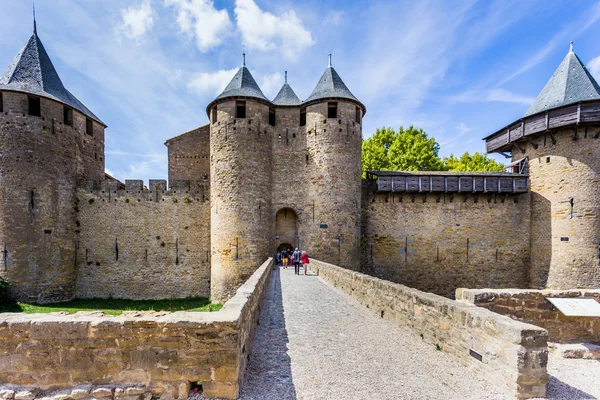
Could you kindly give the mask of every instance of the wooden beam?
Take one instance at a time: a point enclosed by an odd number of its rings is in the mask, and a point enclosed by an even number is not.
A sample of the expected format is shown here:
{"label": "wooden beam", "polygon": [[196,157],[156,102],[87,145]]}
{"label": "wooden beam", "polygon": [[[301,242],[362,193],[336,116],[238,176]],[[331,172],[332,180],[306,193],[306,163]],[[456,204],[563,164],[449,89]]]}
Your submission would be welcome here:
{"label": "wooden beam", "polygon": [[534,149],[537,149],[538,148],[538,144],[532,141],[531,138],[528,137],[526,138],[528,142],[532,145]]}
{"label": "wooden beam", "polygon": [[550,130],[548,133],[550,136],[552,143],[552,144],[556,144],[556,140],[554,136]]}

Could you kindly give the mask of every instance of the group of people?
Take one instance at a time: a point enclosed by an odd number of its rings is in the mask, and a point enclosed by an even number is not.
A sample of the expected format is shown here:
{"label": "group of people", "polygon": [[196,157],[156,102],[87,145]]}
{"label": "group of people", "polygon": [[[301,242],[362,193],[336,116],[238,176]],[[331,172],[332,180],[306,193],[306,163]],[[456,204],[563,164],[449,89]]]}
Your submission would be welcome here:
{"label": "group of people", "polygon": [[307,269],[309,262],[309,257],[305,251],[300,252],[296,247],[295,251],[284,249],[280,252],[277,253],[277,264],[283,266],[285,270],[289,264],[290,267],[293,263],[295,270],[295,274],[300,276],[300,263],[303,267],[305,276],[307,273]]}

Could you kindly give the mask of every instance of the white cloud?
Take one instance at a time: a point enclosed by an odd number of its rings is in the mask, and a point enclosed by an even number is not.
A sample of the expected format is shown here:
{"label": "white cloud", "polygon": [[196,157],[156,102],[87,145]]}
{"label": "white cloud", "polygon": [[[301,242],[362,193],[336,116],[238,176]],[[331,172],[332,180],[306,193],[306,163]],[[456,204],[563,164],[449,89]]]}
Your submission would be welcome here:
{"label": "white cloud", "polygon": [[328,13],[323,22],[324,25],[339,25],[342,19],[345,15],[345,11],[341,10],[335,10]]}
{"label": "white cloud", "polygon": [[513,103],[520,104],[529,105],[534,101],[533,97],[516,94],[504,89],[492,89],[485,91],[474,91],[474,90],[465,92],[452,97],[451,100],[458,103],[495,102]]}
{"label": "white cloud", "polygon": [[283,84],[282,74],[278,73],[271,73],[273,74],[266,75],[261,78],[259,85],[264,94],[270,99],[274,98]]}
{"label": "white cloud", "polygon": [[150,4],[150,0],[143,0],[139,7],[130,7],[121,10],[121,14],[123,22],[120,30],[128,37],[134,39],[142,35],[151,28],[154,22],[154,12]]}
{"label": "white cloud", "polygon": [[215,96],[221,93],[234,76],[238,69],[225,70],[220,70],[213,72],[205,72],[195,75],[188,84],[188,88],[199,95],[213,95]]}
{"label": "white cloud", "polygon": [[466,135],[473,130],[469,127],[463,122],[461,122],[455,127],[457,134],[451,138],[448,139],[440,142],[440,145],[443,146],[448,145],[456,141],[460,138]]}
{"label": "white cloud", "polygon": [[217,10],[212,0],[165,0],[165,5],[175,7],[178,13],[177,20],[180,30],[188,35],[195,36],[197,47],[201,52],[205,52],[220,45],[227,37],[232,30],[232,24],[228,13],[226,9]]}
{"label": "white cloud", "polygon": [[598,56],[593,59],[587,64],[587,68],[597,81],[600,80],[600,56]]}
{"label": "white cloud", "polygon": [[249,49],[264,51],[280,50],[285,58],[292,60],[296,59],[301,51],[311,46],[315,43],[312,37],[311,32],[306,29],[301,21],[293,10],[288,11],[277,17],[272,13],[261,10],[253,0],[236,0],[235,11],[238,28],[241,32],[243,44]]}

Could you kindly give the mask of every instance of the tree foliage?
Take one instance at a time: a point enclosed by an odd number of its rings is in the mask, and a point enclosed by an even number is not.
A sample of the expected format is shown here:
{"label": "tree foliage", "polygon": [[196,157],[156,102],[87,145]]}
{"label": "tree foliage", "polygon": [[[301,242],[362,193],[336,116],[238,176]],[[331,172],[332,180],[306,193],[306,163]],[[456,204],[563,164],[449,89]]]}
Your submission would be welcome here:
{"label": "tree foliage", "polygon": [[418,171],[504,171],[504,166],[486,155],[477,152],[471,156],[467,151],[460,157],[450,156],[443,159],[439,157],[440,146],[434,138],[427,135],[422,129],[411,126],[406,129],[400,127],[397,131],[392,128],[383,128],[377,129],[373,136],[363,141],[362,146],[362,163],[363,171],[373,170]]}

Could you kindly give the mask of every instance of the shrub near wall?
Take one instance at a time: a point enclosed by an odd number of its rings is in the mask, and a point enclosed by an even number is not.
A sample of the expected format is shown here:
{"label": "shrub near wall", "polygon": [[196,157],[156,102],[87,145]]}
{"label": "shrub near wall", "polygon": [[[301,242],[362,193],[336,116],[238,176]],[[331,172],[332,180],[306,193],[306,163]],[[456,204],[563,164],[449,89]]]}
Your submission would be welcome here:
{"label": "shrub near wall", "polygon": [[82,384],[105,385],[142,385],[154,395],[166,398],[187,398],[191,382],[202,381],[205,398],[237,399],[262,299],[272,267],[272,259],[268,259],[238,290],[219,312],[209,313],[178,312],[170,313],[130,313],[116,317],[85,313],[68,315],[28,314],[0,314],[0,386],[7,384],[45,390],[70,388]]}
{"label": "shrub near wall", "polygon": [[376,314],[409,328],[420,335],[423,339],[455,357],[462,363],[502,389],[509,395],[519,398],[545,397],[547,378],[547,333],[544,329],[508,318],[481,308],[410,288],[312,259],[310,266],[322,278],[353,297]]}

